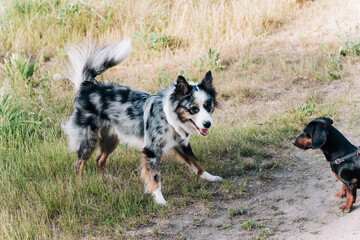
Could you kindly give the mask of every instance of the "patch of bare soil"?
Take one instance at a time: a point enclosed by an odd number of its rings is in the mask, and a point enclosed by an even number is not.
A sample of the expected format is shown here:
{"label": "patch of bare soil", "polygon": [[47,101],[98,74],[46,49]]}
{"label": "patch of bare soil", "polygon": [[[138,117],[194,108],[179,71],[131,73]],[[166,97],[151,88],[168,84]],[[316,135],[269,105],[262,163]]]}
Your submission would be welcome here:
{"label": "patch of bare soil", "polygon": [[188,206],[186,210],[165,220],[155,219],[153,225],[138,230],[135,236],[147,239],[328,239],[360,239],[360,231],[358,224],[360,217],[360,206],[358,202],[354,204],[353,210],[349,213],[341,213],[338,208],[345,203],[345,199],[336,198],[335,194],[340,191],[342,185],[335,177],[321,152],[312,150],[302,151],[293,147],[287,154],[288,161],[292,161],[288,168],[273,173],[268,181],[254,180],[248,183],[247,194],[242,199],[229,200],[217,199],[213,201],[213,206],[209,207],[199,204]]}

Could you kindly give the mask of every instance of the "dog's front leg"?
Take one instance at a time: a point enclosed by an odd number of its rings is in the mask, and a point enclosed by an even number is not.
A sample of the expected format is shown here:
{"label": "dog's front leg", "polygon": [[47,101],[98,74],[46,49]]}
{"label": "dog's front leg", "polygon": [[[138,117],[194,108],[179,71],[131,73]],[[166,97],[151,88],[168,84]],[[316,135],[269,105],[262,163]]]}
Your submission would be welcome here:
{"label": "dog's front leg", "polygon": [[174,148],[175,152],[179,158],[187,164],[190,168],[190,169],[196,173],[202,178],[212,182],[218,181],[222,181],[222,177],[212,175],[205,171],[197,160],[194,154],[190,145],[189,143],[187,146],[183,145],[177,146]]}
{"label": "dog's front leg", "polygon": [[[337,197],[342,198],[346,196],[346,187],[344,183],[343,182],[342,190],[338,193],[336,195]],[[334,174],[337,179],[341,182],[342,182],[341,180],[335,172],[334,170],[333,172]]]}
{"label": "dog's front leg", "polygon": [[142,165],[142,173],[141,175],[145,182],[145,192],[150,193],[154,196],[156,203],[163,205],[166,205],[167,203],[162,194],[161,189],[161,184],[159,168],[160,158],[159,154],[157,154],[152,150],[148,148],[144,148],[143,150]]}

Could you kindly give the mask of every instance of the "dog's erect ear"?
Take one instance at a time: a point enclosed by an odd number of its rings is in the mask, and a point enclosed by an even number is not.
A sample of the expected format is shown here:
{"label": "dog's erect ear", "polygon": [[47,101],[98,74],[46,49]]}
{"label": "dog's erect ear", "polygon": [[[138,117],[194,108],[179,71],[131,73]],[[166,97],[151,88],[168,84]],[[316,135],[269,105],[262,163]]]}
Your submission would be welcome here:
{"label": "dog's erect ear", "polygon": [[176,86],[176,90],[175,91],[178,96],[184,96],[188,94],[190,90],[190,86],[186,80],[183,76],[178,76],[177,82],[175,88]]}
{"label": "dog's erect ear", "polygon": [[212,71],[208,71],[205,75],[205,76],[201,83],[200,82],[200,86],[201,86],[205,89],[213,89],[213,80],[211,72]]}
{"label": "dog's erect ear", "polygon": [[314,122],[313,128],[312,132],[311,143],[313,149],[317,149],[321,147],[325,144],[326,140],[327,137],[329,133],[328,126],[321,122]]}

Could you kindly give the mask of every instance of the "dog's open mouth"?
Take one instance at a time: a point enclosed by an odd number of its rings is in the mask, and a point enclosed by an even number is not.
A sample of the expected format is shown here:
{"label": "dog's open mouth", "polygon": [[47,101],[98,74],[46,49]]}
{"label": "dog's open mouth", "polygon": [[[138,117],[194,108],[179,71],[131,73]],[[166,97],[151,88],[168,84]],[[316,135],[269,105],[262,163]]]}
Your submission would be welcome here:
{"label": "dog's open mouth", "polygon": [[193,124],[195,128],[201,135],[206,136],[209,134],[209,129],[202,129],[197,126],[193,120],[189,119],[192,124]]}

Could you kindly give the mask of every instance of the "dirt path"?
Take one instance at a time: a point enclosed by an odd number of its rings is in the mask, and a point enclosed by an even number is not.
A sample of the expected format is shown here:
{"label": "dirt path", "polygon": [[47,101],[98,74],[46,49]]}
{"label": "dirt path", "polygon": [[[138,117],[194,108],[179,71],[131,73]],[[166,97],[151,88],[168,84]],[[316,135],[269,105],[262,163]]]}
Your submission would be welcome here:
{"label": "dirt path", "polygon": [[[210,208],[200,204],[196,204],[189,206],[178,215],[174,215],[166,220],[155,220],[153,225],[140,230],[140,236],[149,239],[324,239],[328,240],[335,239],[360,239],[360,231],[358,224],[360,217],[360,202],[355,203],[353,210],[349,213],[343,213],[339,211],[339,206],[345,203],[345,199],[340,199],[334,196],[340,190],[342,185],[334,176],[320,151],[316,153],[314,150],[302,151],[294,148],[287,155],[288,161],[294,161],[287,169],[283,169],[271,175],[269,181],[254,180],[248,183],[247,189],[249,189],[246,196],[240,199],[225,201],[221,199],[215,200]],[[242,212],[232,215],[230,211],[242,208]]]}

